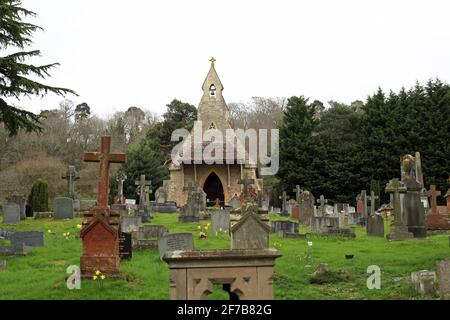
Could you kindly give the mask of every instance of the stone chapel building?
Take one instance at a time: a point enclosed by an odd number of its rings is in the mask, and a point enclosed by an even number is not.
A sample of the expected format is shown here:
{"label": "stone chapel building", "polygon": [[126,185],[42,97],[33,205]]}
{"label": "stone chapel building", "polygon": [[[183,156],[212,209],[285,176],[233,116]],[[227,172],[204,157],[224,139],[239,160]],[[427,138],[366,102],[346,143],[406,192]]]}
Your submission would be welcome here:
{"label": "stone chapel building", "polygon": [[[254,189],[262,191],[262,179],[257,179],[257,168],[256,161],[252,160],[248,161],[248,155],[241,143],[242,150],[236,146],[241,142],[236,139],[233,152],[226,152],[225,144],[223,147],[222,164],[205,164],[207,157],[197,163],[193,161],[189,163],[183,162],[179,164],[169,163],[170,179],[163,182],[163,188],[167,197],[167,201],[175,201],[178,207],[185,205],[187,200],[187,187],[190,185],[199,187],[206,193],[207,205],[211,206],[216,199],[220,199],[221,205],[228,205],[231,198],[236,195],[240,197],[242,186],[238,183],[241,178],[255,179]],[[225,137],[226,129],[233,129],[229,121],[229,109],[222,94],[224,88],[215,69],[215,58],[210,58],[211,66],[202,87],[203,95],[199,104],[196,124],[198,127],[201,121],[203,135],[207,129],[218,129]],[[197,147],[202,151],[212,142],[206,141],[200,147],[192,138],[191,145],[191,155]],[[242,153],[243,149],[247,160],[243,163],[236,160]],[[210,153],[215,157],[215,152]],[[185,140],[185,144],[190,143]],[[182,155],[182,150],[179,155]]]}

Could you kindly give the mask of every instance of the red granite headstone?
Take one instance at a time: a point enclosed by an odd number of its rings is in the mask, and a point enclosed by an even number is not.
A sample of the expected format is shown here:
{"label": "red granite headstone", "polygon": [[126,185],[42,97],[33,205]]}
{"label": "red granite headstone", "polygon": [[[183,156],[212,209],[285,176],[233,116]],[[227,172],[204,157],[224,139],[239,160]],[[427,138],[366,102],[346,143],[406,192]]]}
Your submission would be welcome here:
{"label": "red granite headstone", "polygon": [[291,215],[292,218],[299,221],[300,219],[300,207],[296,206],[292,208]]}
{"label": "red granite headstone", "polygon": [[110,163],[122,163],[126,162],[126,155],[121,153],[110,153],[111,140],[111,136],[102,136],[101,141],[101,148],[100,152],[86,152],[84,155],[84,161],[89,162],[99,162],[100,164],[98,181],[97,206],[91,211],[84,213],[83,226],[80,232],[81,237],[83,241],[83,253],[80,259],[80,268],[83,276],[91,276],[98,270],[105,274],[110,275],[118,273],[120,260],[119,253],[119,241],[120,213],[111,212],[108,206],[109,182],[109,171]]}
{"label": "red granite headstone", "polygon": [[450,230],[450,223],[439,214],[437,207],[437,196],[441,195],[441,192],[436,190],[436,185],[430,185],[430,189],[427,193],[427,196],[431,198],[431,207],[426,217],[426,226],[427,230]]}

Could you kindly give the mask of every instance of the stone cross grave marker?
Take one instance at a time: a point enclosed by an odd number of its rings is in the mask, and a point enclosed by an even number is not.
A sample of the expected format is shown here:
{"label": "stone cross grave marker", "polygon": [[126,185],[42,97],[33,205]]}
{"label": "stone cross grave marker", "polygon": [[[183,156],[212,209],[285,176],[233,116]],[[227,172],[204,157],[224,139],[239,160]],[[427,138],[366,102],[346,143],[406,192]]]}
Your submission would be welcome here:
{"label": "stone cross grave marker", "polygon": [[70,165],[68,168],[67,172],[63,175],[61,177],[62,179],[66,179],[67,181],[67,195],[68,197],[73,199],[75,198],[74,187],[74,183],[75,181],[80,179],[80,177],[75,168],[75,166]]}
{"label": "stone cross grave marker", "polygon": [[118,181],[118,190],[117,194],[118,204],[125,205],[125,199],[123,191],[123,184],[124,182],[127,178],[126,174],[120,172],[116,178],[117,183]]}
{"label": "stone cross grave marker", "polygon": [[139,201],[138,214],[143,217],[142,218],[142,222],[148,222],[149,220],[149,214],[148,212],[149,202],[147,202],[148,198],[148,194],[151,190],[150,188],[151,184],[151,180],[146,180],[146,178],[144,174],[140,174],[140,179],[136,179],[135,182],[136,187],[137,185],[136,191],[139,196]]}
{"label": "stone cross grave marker", "polygon": [[297,184],[295,189],[293,189],[293,193],[294,191],[296,195],[296,200],[297,204],[299,204],[300,206],[301,194],[303,193],[303,189],[301,189],[299,185],[298,186]]}
{"label": "stone cross grave marker", "polygon": [[248,174],[246,174],[244,178],[245,179],[239,179],[237,183],[243,186],[243,189],[244,201],[248,201],[250,197],[249,189],[250,185],[254,184],[255,182],[255,180],[253,179],[249,179]]}
{"label": "stone cross grave marker", "polygon": [[409,232],[403,221],[401,213],[400,202],[400,193],[406,193],[406,187],[402,186],[398,178],[394,178],[387,183],[385,190],[386,193],[392,193],[393,195],[394,219],[394,223],[391,232],[388,236],[389,240],[402,240],[406,239],[413,238],[413,233]]}
{"label": "stone cross grave marker", "polygon": [[320,209],[319,211],[321,216],[325,216],[326,210],[325,206],[328,202],[328,200],[323,197],[325,196],[321,195],[320,196],[319,200],[316,201],[319,203],[320,203]]}
{"label": "stone cross grave marker", "polygon": [[108,205],[109,183],[110,176],[109,171],[111,163],[125,163],[127,159],[126,155],[122,153],[111,153],[111,136],[101,136],[101,146],[99,152],[84,152],[84,161],[89,162],[99,162],[98,186],[96,207],[91,211],[85,213],[83,224],[80,234],[83,241],[83,253],[80,259],[80,267],[82,276],[92,276],[98,269],[108,275],[119,273],[120,258],[119,253],[119,243],[120,215],[110,211]]}
{"label": "stone cross grave marker", "polygon": [[99,171],[98,181],[97,202],[96,207],[100,209],[107,209],[108,207],[109,182],[110,178],[109,174],[110,164],[113,163],[125,163],[127,159],[126,155],[122,153],[110,153],[111,145],[111,136],[101,136],[101,144],[100,151],[94,152],[84,152],[84,162],[100,162]]}
{"label": "stone cross grave marker", "polygon": [[370,201],[371,205],[371,211],[370,215],[374,215],[375,213],[375,202],[379,197],[374,195],[376,194],[373,192],[375,191],[371,191]]}
{"label": "stone cross grave marker", "polygon": [[436,186],[434,185],[430,185],[430,190],[427,191],[427,196],[430,197],[431,203],[431,214],[437,214],[437,197],[441,195],[441,192],[436,190]]}
{"label": "stone cross grave marker", "polygon": [[281,215],[285,215],[283,216],[289,215],[289,213],[287,209],[287,200],[290,198],[287,195],[286,191],[283,191],[282,194],[283,195],[278,198],[281,199],[282,199],[282,208]]}

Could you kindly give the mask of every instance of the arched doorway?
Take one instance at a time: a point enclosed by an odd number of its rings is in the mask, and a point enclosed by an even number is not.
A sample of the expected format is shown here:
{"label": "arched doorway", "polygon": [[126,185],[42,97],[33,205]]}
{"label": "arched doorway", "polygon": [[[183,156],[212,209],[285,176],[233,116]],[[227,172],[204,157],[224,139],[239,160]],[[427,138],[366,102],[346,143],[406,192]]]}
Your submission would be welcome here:
{"label": "arched doorway", "polygon": [[207,201],[207,205],[212,206],[215,204],[215,200],[218,198],[222,207],[224,204],[224,192],[222,184],[218,176],[213,172],[208,176],[208,177],[205,182],[203,188],[203,189],[206,194]]}

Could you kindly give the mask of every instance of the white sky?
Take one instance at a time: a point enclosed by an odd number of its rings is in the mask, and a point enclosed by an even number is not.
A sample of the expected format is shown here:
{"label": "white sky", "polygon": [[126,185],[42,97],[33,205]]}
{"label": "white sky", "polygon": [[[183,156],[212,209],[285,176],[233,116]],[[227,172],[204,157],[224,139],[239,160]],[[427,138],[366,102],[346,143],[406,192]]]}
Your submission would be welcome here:
{"label": "white sky", "polygon": [[[87,102],[98,115],[105,116],[133,105],[162,114],[166,106],[174,97],[198,106],[202,94],[201,86],[209,68],[209,60],[212,55],[217,59],[216,68],[225,88],[224,95],[227,102],[247,101],[252,96],[276,97],[302,95],[325,102],[331,99],[347,103],[358,99],[363,100],[380,86],[385,90],[397,90],[402,86],[410,87],[418,80],[423,83],[430,78],[437,77],[444,81],[450,82],[450,1],[380,1],[279,1],[223,0],[219,1],[69,0],[24,0],[22,5],[40,15],[34,22],[46,30],[36,33],[34,47],[43,51],[39,63],[60,62],[60,66],[46,83],[73,88],[80,97],[67,96],[76,103]],[[32,111],[55,108],[62,99],[52,94],[42,98],[24,99],[19,104]]]}

